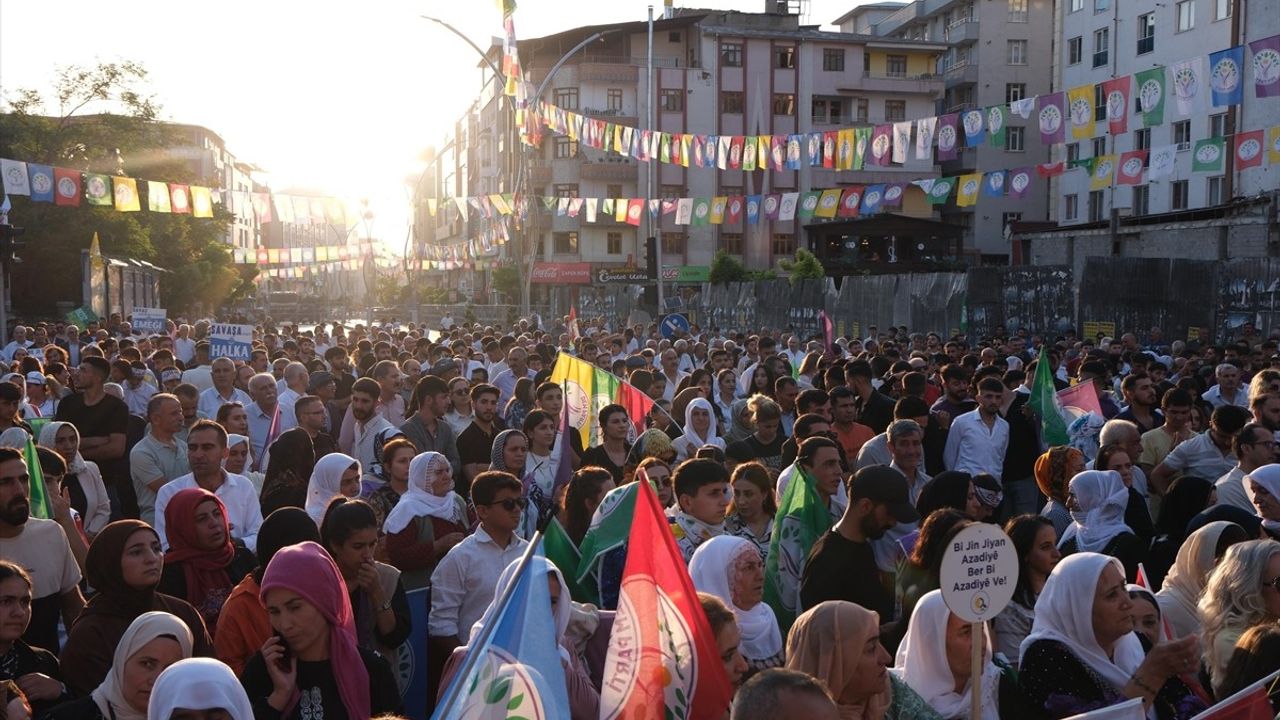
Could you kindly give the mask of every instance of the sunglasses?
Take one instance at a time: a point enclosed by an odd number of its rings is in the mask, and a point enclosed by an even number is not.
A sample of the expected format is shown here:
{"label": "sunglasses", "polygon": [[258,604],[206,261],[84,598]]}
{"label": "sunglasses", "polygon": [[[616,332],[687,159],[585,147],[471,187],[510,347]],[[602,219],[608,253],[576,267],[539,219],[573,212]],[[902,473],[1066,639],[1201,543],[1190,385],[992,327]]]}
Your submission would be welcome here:
{"label": "sunglasses", "polygon": [[519,509],[523,509],[529,504],[526,498],[520,498],[510,498],[490,503],[482,504],[489,507],[497,505],[509,512]]}

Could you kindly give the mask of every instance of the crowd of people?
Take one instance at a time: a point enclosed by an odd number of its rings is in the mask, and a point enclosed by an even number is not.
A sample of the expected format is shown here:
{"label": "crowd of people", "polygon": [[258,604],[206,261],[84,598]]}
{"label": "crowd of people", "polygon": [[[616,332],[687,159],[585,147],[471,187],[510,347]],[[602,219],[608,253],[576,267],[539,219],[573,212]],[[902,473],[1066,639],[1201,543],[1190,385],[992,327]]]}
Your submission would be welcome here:
{"label": "crowd of people", "polygon": [[[85,328],[59,322],[16,327],[0,359],[12,371],[0,378],[0,718],[359,720],[405,712],[398,658],[415,630],[413,601],[426,604],[428,709],[442,697],[536,532],[561,530],[581,562],[538,559],[534,572],[547,576],[572,719],[598,718],[605,661],[628,551],[626,528],[640,482],[657,491],[735,693],[724,717],[905,719],[1002,718],[1062,718],[1140,698],[1148,718],[1183,720],[1280,669],[1280,359],[1276,341],[1247,333],[1227,344],[1164,342],[1158,329],[1111,338],[1044,337],[1017,332],[977,339],[872,327],[867,337],[833,339],[786,329],[745,332],[694,326],[687,336],[664,340],[655,324],[613,329],[607,319],[527,321],[499,328],[449,322],[443,331],[410,324],[259,326],[248,358],[214,357],[207,320],[142,334],[117,315]],[[955,535],[976,522],[998,524],[1013,542],[1020,568],[1011,604],[978,630],[948,610],[940,585],[941,560]],[[567,389],[550,380],[559,355],[569,354],[625,381],[653,402],[644,418],[612,403],[588,418],[591,433],[561,432]],[[1041,420],[1027,405],[1038,380],[1056,386],[1092,384],[1102,417],[1068,445],[1045,447]],[[783,499],[794,482],[818,500],[825,530],[800,558],[777,558]],[[797,579],[795,613],[766,600],[770,569],[790,561]]]}

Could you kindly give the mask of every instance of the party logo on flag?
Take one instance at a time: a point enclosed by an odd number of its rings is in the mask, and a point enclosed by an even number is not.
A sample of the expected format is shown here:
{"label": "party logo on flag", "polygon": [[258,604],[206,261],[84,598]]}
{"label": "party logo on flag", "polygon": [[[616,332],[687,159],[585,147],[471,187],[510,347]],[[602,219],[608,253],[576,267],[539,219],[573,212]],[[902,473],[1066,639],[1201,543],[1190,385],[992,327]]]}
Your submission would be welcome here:
{"label": "party logo on flag", "polygon": [[834,192],[836,193],[824,192],[820,199],[820,208],[824,210],[834,210],[839,201],[839,191]]}
{"label": "party logo on flag", "polygon": [[950,195],[954,187],[954,178],[940,178],[935,180],[929,190],[929,194],[930,202],[935,204],[945,202]]}
{"label": "party logo on flag", "polygon": [[961,119],[966,137],[966,141],[969,146],[975,145],[981,142],[984,136],[983,125],[983,112],[976,110],[964,112]]}
{"label": "party logo on flag", "polygon": [[993,171],[986,174],[986,193],[991,196],[1000,196],[1004,194],[1005,180],[1005,171]]}
{"label": "party logo on flag", "polygon": [[773,218],[777,215],[779,208],[780,195],[770,194],[764,198],[764,210],[766,217]]}
{"label": "party logo on flag", "polygon": [[973,195],[977,193],[979,189],[978,184],[978,180],[970,178],[963,182],[960,192],[964,195]]}
{"label": "party logo on flag", "polygon": [[174,213],[179,214],[189,213],[191,208],[189,191],[187,185],[170,185],[171,201],[171,207]]}
{"label": "party logo on flag", "polygon": [[874,185],[867,188],[864,193],[862,204],[863,211],[869,214],[877,212],[880,208],[881,202],[883,198],[883,185]]}
{"label": "party logo on flag", "polygon": [[888,154],[891,141],[889,133],[877,133],[872,143],[872,148],[873,156],[878,160],[883,158]]}
{"label": "party logo on flag", "polygon": [[30,175],[30,185],[32,201],[50,202],[53,198],[54,179],[52,168],[48,166],[29,165]]}
{"label": "party logo on flag", "polygon": [[859,209],[862,197],[861,191],[857,188],[850,188],[844,192],[844,196],[841,200],[841,206],[840,215],[853,216],[857,214]]}
{"label": "party logo on flag", "polygon": [[945,153],[949,153],[955,150],[957,138],[957,132],[954,124],[944,124],[937,130],[937,144],[939,149]]}
{"label": "party logo on flag", "polygon": [[1242,76],[1243,46],[1238,46],[1214,53],[1210,57],[1211,64],[1209,78],[1214,107],[1241,103],[1242,97]]}
{"label": "party logo on flag", "polygon": [[1254,77],[1256,97],[1264,97],[1280,95],[1280,34],[1271,37],[1251,42],[1249,47],[1253,54],[1252,64]]}
{"label": "party logo on flag", "polygon": [[886,205],[896,205],[900,200],[902,195],[903,189],[901,185],[894,184],[886,187],[884,194],[883,203]]}
{"label": "party logo on flag", "polygon": [[1030,173],[1025,169],[1019,169],[1011,172],[1008,181],[1011,197],[1020,198],[1024,196],[1031,182]]}
{"label": "party logo on flag", "polygon": [[1222,138],[1207,138],[1197,142],[1193,154],[1193,171],[1214,171],[1220,168],[1222,161]]}
{"label": "party logo on flag", "polygon": [[140,204],[136,189],[136,185],[134,179],[122,178],[114,178],[114,203],[117,210],[123,212],[140,211]]}
{"label": "party logo on flag", "polygon": [[817,209],[820,193],[812,192],[805,192],[800,201],[800,213],[802,217],[811,217]]}
{"label": "party logo on flag", "polygon": [[1114,171],[1114,165],[1110,156],[1103,156],[1098,159],[1094,171],[1094,176],[1095,180],[1109,179]]}
{"label": "party logo on flag", "polygon": [[55,171],[56,181],[56,204],[65,205],[78,205],[81,189],[79,172],[64,170],[56,167]]}
{"label": "party logo on flag", "polygon": [[1180,115],[1185,116],[1191,115],[1194,109],[1194,101],[1199,93],[1200,87],[1201,58],[1197,57],[1192,59],[1180,61],[1172,65],[1172,75],[1176,100]]}
{"label": "party logo on flag", "polygon": [[85,196],[90,205],[111,205],[113,201],[108,178],[102,175],[93,174],[86,176],[85,191]]}
{"label": "party logo on flag", "polygon": [[1160,124],[1163,119],[1164,79],[1164,68],[1160,67],[1144,71],[1135,76],[1138,84],[1137,95],[1139,102],[1139,107],[1144,116],[1144,126],[1149,127]]}
{"label": "party logo on flag", "polygon": [[1001,106],[993,106],[988,109],[987,116],[987,126],[990,133],[997,134],[1004,128],[1004,113]]}
{"label": "party logo on flag", "polygon": [[1263,132],[1258,130],[1237,135],[1235,152],[1237,163],[1237,169],[1244,169],[1261,165],[1263,146]]}
{"label": "party logo on flag", "polygon": [[1062,124],[1062,117],[1060,108],[1055,104],[1047,104],[1041,110],[1039,116],[1039,124],[1042,135],[1052,135],[1056,134],[1061,130]]}
{"label": "party logo on flag", "polygon": [[1122,156],[1119,168],[1119,177],[1118,182],[1121,184],[1137,184],[1142,174],[1144,168],[1146,151],[1138,151],[1136,152],[1126,153]]}

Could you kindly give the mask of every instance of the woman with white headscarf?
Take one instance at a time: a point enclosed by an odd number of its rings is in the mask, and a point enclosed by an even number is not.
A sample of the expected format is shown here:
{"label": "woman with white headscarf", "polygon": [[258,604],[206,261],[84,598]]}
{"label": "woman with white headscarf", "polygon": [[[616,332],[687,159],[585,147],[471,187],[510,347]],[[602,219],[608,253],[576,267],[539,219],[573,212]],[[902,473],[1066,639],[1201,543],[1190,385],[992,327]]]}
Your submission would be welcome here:
{"label": "woman with white headscarf", "polygon": [[1174,565],[1165,577],[1163,585],[1155,597],[1164,620],[1168,623],[1174,637],[1180,637],[1198,631],[1202,625],[1198,604],[1207,583],[1209,575],[1229,546],[1249,539],[1245,530],[1235,523],[1217,520],[1202,527],[1191,534],[1179,549]]}
{"label": "woman with white headscarf", "polygon": [[1063,559],[1054,569],[1036,603],[1036,615],[1032,631],[1020,646],[1019,685],[1036,713],[1044,717],[1064,718],[1141,697],[1149,719],[1156,720],[1184,720],[1205,709],[1205,705],[1178,676],[1194,675],[1198,668],[1199,640],[1193,635],[1157,645],[1146,655],[1140,637],[1133,632],[1132,604],[1119,560],[1096,553],[1082,552]]}
{"label": "woman with white headscarf", "polygon": [[185,715],[193,711],[219,711],[232,720],[253,720],[254,716],[252,706],[239,679],[227,665],[211,658],[189,658],[171,665],[160,674],[153,687],[147,713],[147,720],[171,720],[179,711]]}
{"label": "woman with white headscarf", "polygon": [[265,476],[264,472],[251,470],[253,466],[252,445],[247,436],[239,434],[228,433],[227,439],[228,449],[228,456],[223,462],[223,467],[227,472],[240,475],[250,480],[259,495],[264,482]]}
{"label": "woman with white headscarf", "polygon": [[[585,667],[572,650],[565,634],[571,622],[572,612],[569,588],[559,568],[543,556],[533,556],[526,571],[531,573],[533,581],[547,580],[558,648],[565,677],[572,720],[596,720],[599,715],[599,693],[593,685]],[[473,626],[469,637],[477,638],[487,623],[493,621],[497,603],[513,580],[522,559],[516,558],[504,569],[496,584],[493,599],[481,617]],[[447,662],[439,684],[441,696],[460,666],[467,650],[466,646],[455,649]]]}
{"label": "woman with white headscarf", "polygon": [[401,579],[407,591],[426,586],[437,563],[450,549],[464,538],[470,524],[465,501],[455,492],[451,465],[446,457],[437,452],[426,452],[413,457],[408,469],[407,489],[387,515],[382,528],[385,536],[388,562],[403,572]]}
{"label": "woman with white headscarf", "polygon": [[696,549],[689,564],[689,573],[696,589],[715,596],[722,600],[734,614],[741,634],[740,649],[750,669],[743,680],[758,671],[781,666],[784,661],[784,645],[775,614],[770,606],[763,601],[764,565],[755,544],[741,536],[721,535],[708,540]]}
{"label": "woman with white headscarf", "polygon": [[359,494],[360,488],[361,470],[360,463],[350,456],[340,453],[330,453],[319,459],[316,463],[309,480],[305,505],[305,510],[319,526],[323,522],[326,510],[331,502],[339,497],[355,498]]}
{"label": "woman with white headscarf", "polygon": [[0,447],[23,450],[31,436],[27,430],[19,426],[15,426],[7,429],[0,433]]}
{"label": "woman with white headscarf", "polygon": [[1280,539],[1280,464],[1269,464],[1254,470],[1243,479],[1244,489],[1250,503],[1256,510],[1257,515],[1262,518],[1263,531],[1273,539]]}
{"label": "woman with white headscarf", "polygon": [[707,399],[700,397],[691,401],[685,409],[685,421],[682,435],[671,443],[677,454],[676,463],[681,462],[695,456],[699,449],[707,445],[712,445],[723,451],[726,447],[725,440],[717,435],[717,421],[711,405]]}
{"label": "woman with white headscarf", "polygon": [[1123,522],[1130,495],[1117,471],[1086,471],[1077,474],[1070,480],[1067,506],[1073,521],[1063,534],[1058,546],[1064,557],[1077,552],[1101,553],[1117,558],[1123,564],[1126,579],[1131,582],[1136,579],[1139,565],[1146,559],[1147,545]]}
{"label": "woman with white headscarf", "polygon": [[945,719],[983,720],[1000,718],[999,693],[1002,674],[992,661],[991,643],[983,633],[983,667],[979,694],[981,711],[979,718],[971,718],[973,688],[970,683],[972,655],[972,625],[951,613],[944,602],[941,590],[933,590],[921,597],[913,609],[906,636],[898,648],[893,672]]}
{"label": "woman with white headscarf", "polygon": [[153,611],[138,615],[128,627],[114,648],[112,664],[103,682],[86,697],[60,705],[45,715],[52,720],[145,720],[155,679],[167,667],[192,655],[193,639],[187,624],[176,616],[165,612]]}
{"label": "woman with white headscarf", "polygon": [[40,431],[39,444],[54,450],[66,461],[68,468],[67,475],[63,477],[62,486],[69,492],[72,508],[79,512],[83,520],[85,535],[91,540],[110,520],[111,509],[110,500],[100,471],[96,463],[84,459],[79,451],[80,439],[79,431],[72,423],[54,421],[46,424]]}

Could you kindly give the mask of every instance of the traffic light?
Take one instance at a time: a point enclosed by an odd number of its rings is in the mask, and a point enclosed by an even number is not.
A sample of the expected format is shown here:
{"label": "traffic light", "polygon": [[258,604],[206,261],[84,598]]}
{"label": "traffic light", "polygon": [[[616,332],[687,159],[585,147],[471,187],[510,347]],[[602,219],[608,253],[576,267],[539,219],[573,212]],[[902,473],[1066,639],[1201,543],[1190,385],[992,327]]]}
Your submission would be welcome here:
{"label": "traffic light", "polygon": [[16,252],[24,246],[26,242],[16,239],[25,233],[25,228],[13,226],[7,224],[0,224],[0,261],[11,262],[16,259]]}

